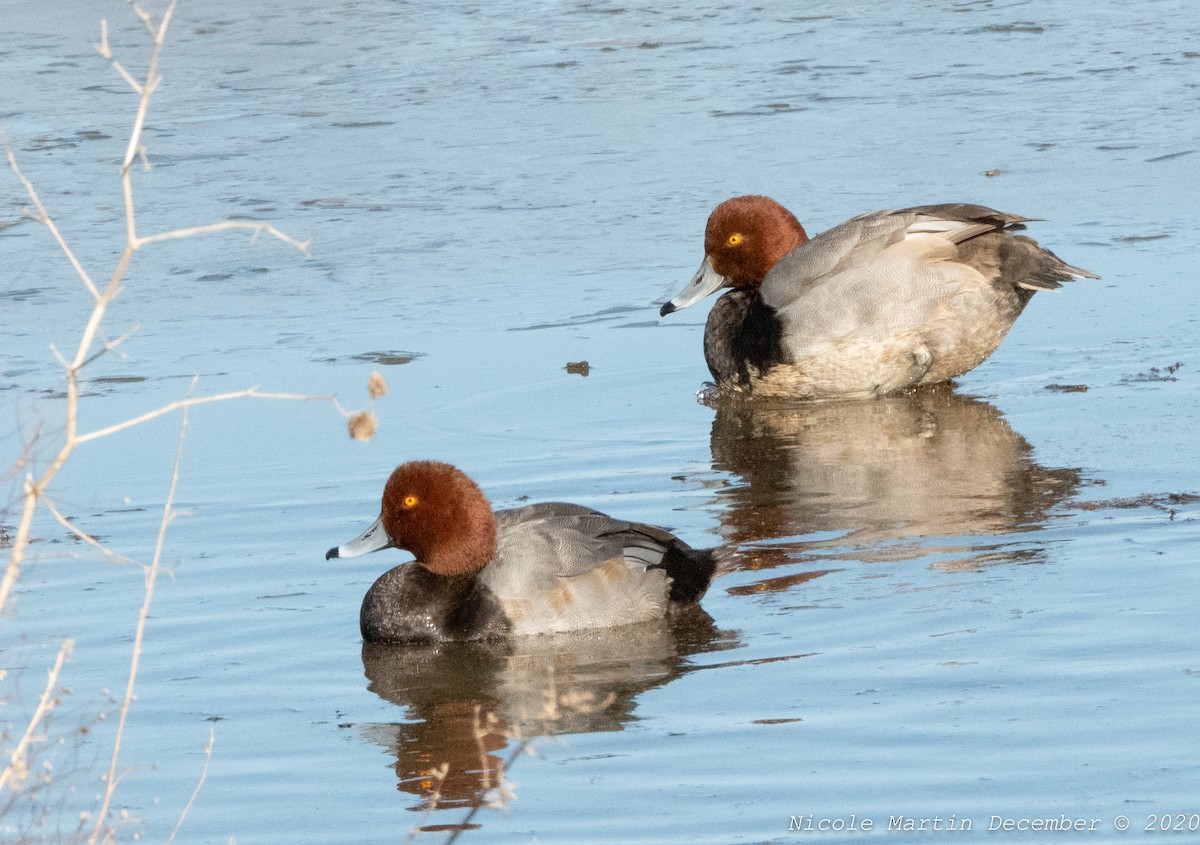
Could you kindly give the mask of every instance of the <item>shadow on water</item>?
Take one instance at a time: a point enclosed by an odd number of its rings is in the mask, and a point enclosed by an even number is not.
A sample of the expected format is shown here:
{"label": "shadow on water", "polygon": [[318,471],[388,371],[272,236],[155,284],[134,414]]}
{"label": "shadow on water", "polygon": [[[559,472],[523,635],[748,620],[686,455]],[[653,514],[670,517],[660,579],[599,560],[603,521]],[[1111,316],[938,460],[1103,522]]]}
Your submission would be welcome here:
{"label": "shadow on water", "polygon": [[[1037,561],[1043,553],[1037,543],[1003,536],[1035,530],[1047,523],[1051,510],[1075,494],[1083,479],[1078,469],[1043,467],[1034,460],[1031,445],[1011,428],[997,408],[977,398],[957,394],[948,386],[937,386],[901,396],[869,402],[767,404],[762,402],[724,401],[718,405],[710,436],[714,468],[735,474],[741,481],[722,492],[721,529],[726,541],[740,548],[746,568],[765,569],[788,563],[844,561],[887,562],[934,556],[939,567],[973,568],[988,563]],[[824,573],[811,572],[768,580],[737,591],[757,592],[784,588]]]}
{"label": "shadow on water", "polygon": [[720,630],[703,610],[695,609],[673,620],[565,635],[546,635],[491,642],[474,642],[408,647],[364,643],[361,655],[370,691],[403,710],[407,721],[356,725],[363,737],[386,748],[394,757],[399,790],[424,799],[410,809],[425,810],[436,784],[433,772],[443,764],[449,765],[436,806],[441,809],[480,807],[503,768],[499,754],[512,740],[621,730],[636,717],[637,695],[670,682],[694,668],[688,658],[699,653],[733,649],[741,645],[732,632]]}

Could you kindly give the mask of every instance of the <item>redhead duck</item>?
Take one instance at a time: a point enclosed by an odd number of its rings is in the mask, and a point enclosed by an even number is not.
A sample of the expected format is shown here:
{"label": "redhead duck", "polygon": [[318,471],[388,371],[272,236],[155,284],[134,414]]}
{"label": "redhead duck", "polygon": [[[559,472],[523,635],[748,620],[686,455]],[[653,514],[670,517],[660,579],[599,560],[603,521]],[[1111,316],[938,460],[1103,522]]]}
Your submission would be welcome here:
{"label": "redhead duck", "polygon": [[1056,289],[1073,278],[1098,278],[1094,273],[1065,263],[1029,237],[1011,234],[1031,219],[972,204],[931,205],[863,214],[810,239],[797,219],[780,204],[765,196],[742,196],[722,202],[710,215],[705,234],[705,257],[696,275],[660,312],[662,316],[691,305],[722,287],[732,288],[712,306],[703,338],[706,361],[721,390],[806,399],[885,396],[918,385],[947,381],[976,367],[994,351],[1035,291]]}
{"label": "redhead duck", "polygon": [[366,642],[442,642],[609,627],[659,618],[698,602],[717,573],[725,568],[719,550],[695,550],[662,528],[615,519],[580,505],[545,503],[494,512],[480,488],[457,467],[434,461],[413,461],[397,466],[384,487],[380,517],[357,538],[328,551],[325,559],[350,557],[394,546],[411,552],[417,560],[394,567],[376,580],[365,596],[360,613],[360,629]]}

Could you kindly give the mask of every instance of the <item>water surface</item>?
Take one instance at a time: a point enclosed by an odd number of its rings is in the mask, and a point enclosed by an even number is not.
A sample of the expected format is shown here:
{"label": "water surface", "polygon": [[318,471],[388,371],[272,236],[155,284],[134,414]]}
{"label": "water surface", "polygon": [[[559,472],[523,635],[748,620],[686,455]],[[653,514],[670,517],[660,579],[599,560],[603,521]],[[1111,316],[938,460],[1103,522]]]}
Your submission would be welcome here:
{"label": "water surface", "polygon": [[[646,5],[381,2],[248,4],[216,0],[177,8],[145,139],[153,171],[135,176],[141,232],[232,218],[266,220],[314,244],[308,258],[267,239],[230,234],[153,246],[136,258],[105,335],[138,334],[90,368],[82,426],[100,427],[187,394],[251,387],[323,395],[363,408],[372,369],[390,381],[373,442],[350,442],[330,407],[248,401],[196,409],[188,429],[180,488],[122,757],[120,838],[166,839],[199,776],[210,727],[217,736],[208,777],[179,837],[184,842],[400,842],[420,823],[434,843],[491,794],[485,774],[529,739],[535,755],[513,759],[508,810],[479,809],[461,841],[589,843],[888,841],[888,817],[957,819],[942,841],[980,841],[991,818],[1100,818],[1090,842],[1141,839],[1149,814],[1197,812],[1197,631],[1197,314],[1194,212],[1186,186],[1200,183],[1195,16],[1184,4],[949,2]],[[1043,219],[1029,232],[1066,259],[1104,276],[1036,297],[996,355],[953,387],[865,405],[707,407],[701,403],[703,305],[660,321],[656,310],[695,270],[708,210],[728,195],[770,193],[815,232],[870,209],[961,199]],[[399,653],[361,648],[356,612],[364,590],[400,553],[326,564],[321,555],[375,517],[382,482],[398,461],[429,457],[458,463],[501,505],[562,499],[670,527],[694,545],[732,544],[743,560],[705,599],[707,616],[610,635]],[[0,14],[0,119],[22,167],[95,277],[110,273],[123,236],[118,175],[136,98],[93,50],[103,15],[120,61],[142,69],[146,36],[122,4],[7,2]],[[94,806],[112,737],[110,691],[122,689],[143,584],[140,569],[104,562],[46,518],[3,624],[15,707],[31,705],[62,638],[77,640],[55,729],[91,728],[56,776],[65,828]],[[47,345],[73,350],[89,299],[11,177],[0,177],[0,408],[6,464],[34,437],[33,460],[48,461],[62,424],[61,373]],[[166,418],[76,454],[51,491],[61,510],[123,554],[148,562],[168,484],[179,419]],[[792,816],[876,821],[870,834],[788,832]],[[428,817],[432,769],[450,763],[440,802]],[[476,708],[497,718],[475,738]],[[548,689],[577,706],[546,708]]]}

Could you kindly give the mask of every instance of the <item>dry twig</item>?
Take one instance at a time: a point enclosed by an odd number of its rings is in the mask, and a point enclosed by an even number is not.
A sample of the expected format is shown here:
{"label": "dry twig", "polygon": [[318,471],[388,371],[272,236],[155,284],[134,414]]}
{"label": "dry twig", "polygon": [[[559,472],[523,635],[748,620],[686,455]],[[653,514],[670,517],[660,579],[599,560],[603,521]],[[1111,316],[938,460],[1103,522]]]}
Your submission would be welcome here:
{"label": "dry twig", "polygon": [[42,504],[52,515],[56,520],[78,538],[97,549],[112,560],[124,563],[133,563],[133,560],[110,550],[95,538],[83,531],[72,523],[61,514],[54,503],[43,492],[42,499]]}
{"label": "dry twig", "polygon": [[[331,398],[260,392],[257,387],[205,397],[193,397],[168,404],[134,418],[80,435],[78,429],[81,372],[86,366],[124,341],[131,332],[94,350],[108,307],[121,291],[121,284],[134,254],[147,244],[221,231],[238,229],[271,236],[305,253],[309,242],[296,240],[269,224],[247,221],[229,221],[174,230],[146,236],[138,236],[130,166],[143,145],[141,140],[151,97],[159,82],[158,65],[165,37],[176,4],[172,2],[156,26],[148,13],[131,1],[130,6],[153,39],[145,80],[139,84],[113,57],[108,43],[107,22],[103,21],[98,51],[133,88],[139,97],[136,116],[120,172],[126,224],[126,242],[116,266],[102,288],[93,280],[61,233],[32,183],[21,172],[10,144],[5,143],[8,162],[37,211],[36,219],[46,225],[94,301],[93,309],[82,332],[74,356],[69,359],[52,346],[53,353],[64,368],[66,379],[66,416],[64,437],[60,448],[38,478],[28,473],[23,487],[21,515],[11,545],[9,559],[0,583],[0,611],[5,607],[19,574],[31,537],[32,520],[39,502],[47,502],[43,494],[77,446],[140,424],[165,414],[195,405],[246,397],[278,399],[331,401],[343,416],[350,415]],[[87,535],[68,525],[77,536]],[[50,506],[51,514],[65,524]]]}
{"label": "dry twig", "polygon": [[174,840],[196,799],[206,779],[209,766],[211,761],[213,749],[215,742],[215,730],[210,728],[210,738],[204,749],[205,758],[203,767],[197,783],[172,832],[167,840],[166,845],[172,845]]}
{"label": "dry twig", "polygon": [[[129,5],[152,39],[146,76],[139,82],[113,56],[109,45],[107,22],[102,20],[99,53],[129,85],[138,97],[137,109],[120,170],[126,240],[111,272],[102,284],[86,270],[29,179],[22,173],[11,145],[4,143],[8,164],[24,188],[33,208],[26,215],[47,227],[93,302],[73,355],[65,355],[52,345],[50,349],[65,371],[65,421],[62,441],[40,472],[25,471],[19,519],[12,536],[7,564],[0,580],[0,613],[6,607],[30,544],[33,519],[39,504],[65,529],[111,557],[121,558],[63,516],[46,492],[76,448],[176,411],[182,412],[175,462],[151,564],[145,567],[145,593],[136,628],[127,681],[100,809],[94,814],[84,814],[80,829],[94,821],[88,844],[113,837],[107,819],[118,779],[117,770],[125,728],[132,702],[156,580],[160,572],[167,527],[171,522],[190,407],[241,398],[329,401],[345,418],[351,416],[334,398],[263,392],[255,387],[208,396],[188,396],[119,423],[79,433],[81,383],[85,367],[122,344],[137,328],[113,340],[106,340],[102,328],[110,306],[120,291],[135,252],[152,243],[230,230],[245,230],[255,235],[266,234],[306,254],[309,242],[296,240],[268,223],[231,220],[138,236],[131,168],[138,157],[148,171],[149,167],[142,138],[151,98],[161,81],[158,69],[164,41],[176,5],[173,0],[158,23],[132,0]],[[68,639],[61,648],[39,704],[0,777],[0,790],[22,775],[30,743],[38,739],[37,730],[57,703],[54,695],[62,666],[74,643]],[[200,778],[171,835],[173,841],[205,781],[215,738],[211,733]],[[23,470],[30,464],[31,441],[26,443],[17,467]]]}
{"label": "dry twig", "polygon": [[173,506],[179,479],[179,473],[188,419],[188,409],[184,408],[182,416],[174,466],[157,538],[152,561],[145,574],[145,594],[136,627],[128,679],[124,697],[120,707],[118,724],[106,782],[106,789],[97,818],[96,826],[88,840],[89,845],[95,845],[104,824],[116,784],[116,768],[128,715],[134,696],[134,690],[140,662],[145,630],[157,578],[160,571],[161,557],[168,525],[174,518]]}
{"label": "dry twig", "polygon": [[0,773],[0,792],[25,770],[25,756],[29,745],[35,739],[37,727],[57,702],[53,697],[57,687],[58,676],[66,659],[73,649],[74,641],[68,638],[60,648],[55,663],[49,671],[47,683],[36,709],[28,725],[13,751],[3,773]]}
{"label": "dry twig", "polygon": [[422,828],[429,817],[436,809],[441,799],[441,790],[449,771],[449,762],[444,762],[439,766],[431,771],[430,775],[435,782],[432,788],[423,813],[418,821],[410,831],[405,841],[410,844],[422,832]]}

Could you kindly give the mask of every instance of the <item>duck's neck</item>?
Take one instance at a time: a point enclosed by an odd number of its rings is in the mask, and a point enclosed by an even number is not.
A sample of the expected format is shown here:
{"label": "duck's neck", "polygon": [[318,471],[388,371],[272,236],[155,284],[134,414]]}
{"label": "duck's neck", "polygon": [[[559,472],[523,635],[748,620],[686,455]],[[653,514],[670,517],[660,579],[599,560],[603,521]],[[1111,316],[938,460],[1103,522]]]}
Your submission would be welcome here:
{"label": "duck's neck", "polygon": [[446,576],[475,576],[485,568],[496,554],[496,524],[490,509],[485,514],[471,513],[456,515],[453,526],[448,530],[436,533],[438,540],[419,550],[412,549],[418,561],[427,569],[436,574]]}

